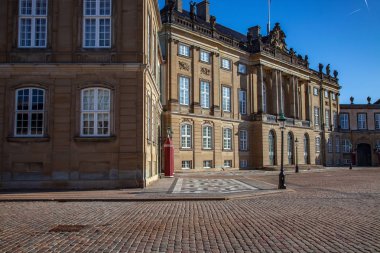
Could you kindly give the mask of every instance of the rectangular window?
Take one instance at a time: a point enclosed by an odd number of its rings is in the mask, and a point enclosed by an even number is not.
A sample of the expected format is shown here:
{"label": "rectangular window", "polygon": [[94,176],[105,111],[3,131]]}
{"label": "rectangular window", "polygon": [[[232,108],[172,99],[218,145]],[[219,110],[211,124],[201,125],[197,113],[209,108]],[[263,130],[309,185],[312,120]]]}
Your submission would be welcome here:
{"label": "rectangular window", "polygon": [[192,161],[182,161],[182,169],[192,169]]}
{"label": "rectangular window", "polygon": [[318,107],[314,107],[314,124],[315,126],[319,126],[320,119],[319,118],[319,109]]}
{"label": "rectangular window", "polygon": [[179,55],[187,57],[190,57],[190,47],[186,45],[180,44],[179,45]]}
{"label": "rectangular window", "polygon": [[333,130],[337,130],[338,126],[337,112],[335,110],[333,113]]}
{"label": "rectangular window", "polygon": [[210,83],[203,81],[201,81],[201,107],[204,108],[209,109],[210,107]]}
{"label": "rectangular window", "polygon": [[325,90],[324,93],[325,98],[329,98],[329,91]]}
{"label": "rectangular window", "polygon": [[19,27],[18,44],[20,48],[45,48],[47,40],[47,11],[48,9],[47,4],[47,0],[19,0]]}
{"label": "rectangular window", "polygon": [[358,119],[358,128],[359,130],[363,130],[367,129],[367,127],[366,114],[364,113],[358,113],[357,117]]}
{"label": "rectangular window", "polygon": [[246,160],[241,160],[240,163],[240,168],[247,168],[248,166],[248,161]]}
{"label": "rectangular window", "polygon": [[341,129],[346,130],[350,129],[349,128],[349,115],[346,113],[341,113],[340,116],[340,125]]}
{"label": "rectangular window", "polygon": [[240,150],[243,151],[247,151],[248,149],[248,132],[245,130],[240,130],[240,135],[239,133],[240,139]]}
{"label": "rectangular window", "polygon": [[178,79],[180,79],[180,104],[183,105],[189,105],[189,91],[190,79],[186,77],[182,77],[182,76]]}
{"label": "rectangular window", "polygon": [[317,153],[321,152],[320,151],[320,146],[321,142],[320,144],[321,140],[320,137],[316,137],[315,142],[315,148]]}
{"label": "rectangular window", "polygon": [[336,136],[335,139],[336,153],[340,153],[340,137],[338,136]]}
{"label": "rectangular window", "polygon": [[192,126],[189,124],[183,124],[181,127],[181,148],[186,149],[191,149],[192,145]]}
{"label": "rectangular window", "polygon": [[226,129],[223,129],[223,149],[226,150],[231,150],[232,148],[232,130],[228,128],[224,128]]}
{"label": "rectangular window", "polygon": [[313,94],[314,96],[318,96],[319,95],[319,91],[318,88],[314,87],[313,90]]}
{"label": "rectangular window", "polygon": [[231,70],[231,61],[227,59],[223,58],[221,60],[221,66],[222,68],[227,70]]}
{"label": "rectangular window", "polygon": [[330,111],[329,110],[325,110],[325,126],[328,128],[330,128]]}
{"label": "rectangular window", "polygon": [[334,93],[332,93],[332,100],[334,100],[335,102],[336,98],[336,94]]}
{"label": "rectangular window", "polygon": [[239,93],[239,106],[240,114],[245,115],[247,114],[247,95],[246,91],[242,90],[240,90]]}
{"label": "rectangular window", "polygon": [[203,149],[212,149],[212,127],[210,126],[204,126],[203,129],[202,137],[203,145]]}
{"label": "rectangular window", "polygon": [[376,113],[375,116],[375,128],[376,130],[380,130],[380,113]]}
{"label": "rectangular window", "polygon": [[206,51],[202,50],[200,52],[200,61],[207,63],[210,63],[210,53]]}
{"label": "rectangular window", "polygon": [[351,152],[351,148],[352,148],[350,140],[346,139],[344,139],[342,143],[343,151],[343,153],[349,153]]}
{"label": "rectangular window", "polygon": [[84,0],[83,17],[83,48],[111,48],[111,0]]}
{"label": "rectangular window", "polygon": [[227,87],[222,87],[222,92],[223,102],[222,100],[223,106],[223,111],[226,112],[231,112],[231,88]]}
{"label": "rectangular window", "polygon": [[90,88],[82,90],[81,97],[82,104],[81,109],[81,136],[110,136],[110,103],[111,97],[110,90],[101,88]]}
{"label": "rectangular window", "polygon": [[24,88],[16,91],[15,120],[15,136],[22,137],[22,136],[27,137],[39,137],[44,135],[44,122],[45,92],[43,89],[33,88]]}
{"label": "rectangular window", "polygon": [[208,168],[212,168],[212,160],[206,160],[204,161],[203,162],[203,168],[210,169]]}
{"label": "rectangular window", "polygon": [[245,64],[239,63],[238,66],[238,72],[241,74],[246,74],[247,72],[247,66]]}
{"label": "rectangular window", "polygon": [[333,152],[333,147],[332,138],[328,138],[328,152],[331,153]]}
{"label": "rectangular window", "polygon": [[224,160],[224,168],[231,168],[232,166],[232,160]]}

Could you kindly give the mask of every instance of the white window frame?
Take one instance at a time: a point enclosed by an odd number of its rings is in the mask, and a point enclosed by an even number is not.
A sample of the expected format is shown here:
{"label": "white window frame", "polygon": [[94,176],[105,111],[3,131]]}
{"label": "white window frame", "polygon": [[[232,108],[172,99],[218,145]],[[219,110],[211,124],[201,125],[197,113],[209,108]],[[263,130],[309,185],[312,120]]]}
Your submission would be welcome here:
{"label": "white window frame", "polygon": [[185,160],[181,162],[181,165],[182,169],[192,169],[192,161],[190,160]]}
{"label": "white window frame", "polygon": [[211,56],[210,52],[204,50],[200,50],[200,61],[206,63],[210,63],[210,54]]}
{"label": "white window frame", "polygon": [[331,93],[333,94],[330,96],[332,96],[332,100],[334,100],[335,102],[336,98],[336,94],[335,93]]}
{"label": "white window frame", "polygon": [[[45,113],[46,103],[45,105],[46,97],[46,92],[45,90],[41,88],[31,87],[25,87],[23,88],[17,89],[15,93],[15,114],[14,135],[16,137],[40,137],[44,136],[45,132]],[[17,118],[18,114],[28,114],[27,129],[27,134],[18,134],[17,131],[17,122],[18,122]],[[40,134],[33,134],[32,131],[32,114],[42,114],[42,133]],[[19,110],[17,105],[18,101],[18,92],[21,91],[25,91],[23,90],[28,90],[28,109],[26,110],[20,109]],[[42,110],[33,110],[33,90],[42,91],[43,93],[43,103],[42,101],[43,106]]]}
{"label": "white window frame", "polygon": [[346,130],[350,129],[349,128],[349,114],[347,113],[341,113],[339,117],[340,117],[340,125],[341,129]]}
{"label": "white window frame", "polygon": [[320,153],[321,149],[320,150],[321,144],[321,138],[320,137],[316,137],[315,140],[315,145],[316,153]]}
{"label": "white window frame", "polygon": [[247,113],[247,92],[244,90],[240,90],[239,93],[239,110],[241,115],[246,115]]}
{"label": "white window frame", "polygon": [[221,58],[221,68],[227,70],[231,70],[231,64],[232,66],[231,60],[225,58]]}
{"label": "white window frame", "polygon": [[204,160],[203,163],[203,168],[208,169],[212,168],[213,165],[212,160]]}
{"label": "white window frame", "polygon": [[243,74],[247,74],[247,65],[242,63],[239,63],[238,66],[238,73]]}
{"label": "white window frame", "polygon": [[365,113],[358,113],[357,116],[358,129],[361,130],[367,130],[367,114]]}
{"label": "white window frame", "polygon": [[246,130],[240,130],[239,132],[240,148],[241,151],[247,151],[248,149],[248,131]]}
{"label": "white window frame", "polygon": [[333,111],[333,130],[339,129],[338,128],[338,115],[336,111]]}
{"label": "white window frame", "polygon": [[231,88],[226,86],[222,86],[222,101],[223,111],[226,112],[231,112]]}
{"label": "white window frame", "polygon": [[[23,2],[27,2],[27,0],[19,0],[19,12],[18,35],[18,47],[21,48],[46,48],[47,46],[47,33],[48,21],[47,17],[48,13],[48,0],[45,0],[46,5],[46,9],[44,14],[37,14],[37,0],[29,0],[31,3],[31,12],[30,14],[26,14],[22,12],[22,4]],[[29,20],[31,24],[30,31],[30,45],[22,45],[23,40],[21,39],[22,37],[22,33],[23,29],[22,20]],[[36,45],[37,32],[37,23],[40,19],[40,21],[44,20],[45,24],[44,30],[39,31],[45,36],[39,40],[43,41],[42,45]]]}
{"label": "white window frame", "polygon": [[179,95],[180,101],[180,105],[184,105],[189,106],[190,102],[190,78],[184,76],[180,76],[179,79],[179,86],[180,97]]}
{"label": "white window frame", "polygon": [[375,113],[375,130],[380,130],[380,113]]}
{"label": "white window frame", "polygon": [[314,107],[314,124],[315,126],[319,126],[320,122],[319,111],[319,107]]}
{"label": "white window frame", "polygon": [[317,87],[313,87],[313,94],[314,96],[318,96],[319,94],[319,89]]}
{"label": "white window frame", "polygon": [[[103,14],[102,16],[100,13],[100,0],[93,0],[96,1],[95,15],[90,14],[86,14],[86,1],[89,1],[87,0],[83,0],[83,34],[82,36],[83,40],[82,44],[83,48],[111,48],[112,40],[112,0],[108,0],[110,4],[110,11],[109,15]],[[89,20],[95,20],[95,45],[86,45],[86,21]],[[101,46],[100,43],[100,21],[102,20],[108,20],[109,22],[109,37],[105,40],[109,39],[109,45]]]}
{"label": "white window frame", "polygon": [[[86,88],[81,90],[81,113],[80,132],[80,136],[83,137],[106,137],[111,135],[111,112],[112,94],[110,89],[98,87],[89,87],[91,88]],[[93,114],[94,118],[93,119],[94,124],[93,129],[94,127],[94,133],[92,134],[85,134],[84,131],[84,115],[86,114]],[[99,115],[107,115],[108,117],[108,133],[104,134],[98,133],[98,123]],[[84,93],[85,91],[89,91],[93,89],[94,93],[93,110],[90,109],[86,110],[84,108]],[[108,109],[99,109],[99,91],[105,91],[109,93]]]}
{"label": "white window frame", "polygon": [[192,147],[192,125],[187,123],[181,125],[181,133],[180,131],[181,139],[181,148],[184,149],[191,149]]}
{"label": "white window frame", "polygon": [[223,128],[223,150],[232,150],[232,129],[230,128]]}
{"label": "white window frame", "polygon": [[183,44],[179,44],[178,47],[178,54],[181,56],[190,57],[190,46]]}
{"label": "white window frame", "polygon": [[210,83],[205,81],[201,81],[200,87],[201,105],[202,108],[209,109],[210,107]]}
{"label": "white window frame", "polygon": [[342,152],[345,153],[351,153],[352,147],[351,141],[347,139],[343,139],[342,142]]}
{"label": "white window frame", "polygon": [[224,168],[231,168],[232,166],[232,160],[224,160]]}
{"label": "white window frame", "polygon": [[324,91],[324,96],[325,98],[329,98],[329,91],[327,90]]}
{"label": "white window frame", "polygon": [[325,123],[326,127],[330,128],[330,111],[329,110],[325,110]]}
{"label": "white window frame", "polygon": [[204,149],[211,150],[212,148],[212,140],[213,130],[212,126],[208,125],[204,125],[202,128],[202,148]]}

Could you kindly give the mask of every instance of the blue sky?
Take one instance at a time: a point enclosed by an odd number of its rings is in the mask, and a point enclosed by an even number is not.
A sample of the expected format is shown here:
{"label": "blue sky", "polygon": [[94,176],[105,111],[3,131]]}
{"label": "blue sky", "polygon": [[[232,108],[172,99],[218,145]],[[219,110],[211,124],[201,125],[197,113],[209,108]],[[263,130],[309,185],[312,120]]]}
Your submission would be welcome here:
{"label": "blue sky", "polygon": [[[380,98],[380,0],[272,0],[271,23],[280,22],[282,29],[286,32],[288,48],[292,47],[299,53],[303,55],[308,54],[311,68],[317,69],[320,62],[326,66],[330,62],[332,70],[338,69],[341,88],[341,103],[349,103],[350,96],[355,96],[355,103],[366,103],[367,96],[371,96],[373,102]],[[248,27],[260,25],[265,36],[266,32],[267,14],[268,10],[267,0],[211,0],[211,14],[217,17],[217,22],[245,34]],[[184,9],[189,9],[189,0],[183,0]],[[166,0],[159,0],[160,9],[164,6]]]}

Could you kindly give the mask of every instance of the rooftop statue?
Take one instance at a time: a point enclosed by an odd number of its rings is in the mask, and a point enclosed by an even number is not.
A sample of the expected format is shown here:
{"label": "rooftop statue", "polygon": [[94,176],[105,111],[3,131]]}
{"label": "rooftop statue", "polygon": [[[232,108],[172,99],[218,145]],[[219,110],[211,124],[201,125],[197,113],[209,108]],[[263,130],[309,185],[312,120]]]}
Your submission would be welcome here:
{"label": "rooftop statue", "polygon": [[287,49],[287,45],[285,41],[286,37],[285,33],[282,30],[279,23],[276,23],[275,26],[269,35],[270,39],[270,44],[275,47],[281,50],[285,50],[284,51]]}
{"label": "rooftop statue", "polygon": [[329,63],[326,67],[326,75],[329,76],[330,76],[331,71],[330,66],[330,65]]}

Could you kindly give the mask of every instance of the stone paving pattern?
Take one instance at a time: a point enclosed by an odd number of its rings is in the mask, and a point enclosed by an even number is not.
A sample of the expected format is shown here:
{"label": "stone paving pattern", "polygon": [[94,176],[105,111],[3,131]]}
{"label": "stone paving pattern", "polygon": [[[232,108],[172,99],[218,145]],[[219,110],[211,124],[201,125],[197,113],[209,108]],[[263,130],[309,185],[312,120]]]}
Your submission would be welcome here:
{"label": "stone paving pattern", "polygon": [[191,193],[196,193],[200,194],[204,193],[209,194],[209,193],[214,194],[224,194],[242,192],[248,191],[259,190],[254,187],[235,179],[198,179],[180,178],[176,183],[173,193],[180,193],[184,194]]}
{"label": "stone paving pattern", "polygon": [[[287,175],[287,186],[295,191],[227,201],[135,202],[85,202],[81,203],[37,202],[0,202],[0,252],[225,252],[380,252],[380,169],[328,171],[320,173],[307,173]],[[278,176],[255,175],[255,179],[275,184]],[[59,225],[77,225],[79,232],[59,232]]]}

